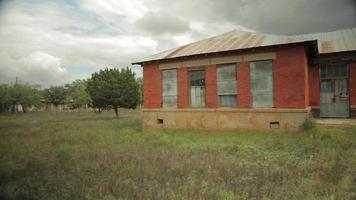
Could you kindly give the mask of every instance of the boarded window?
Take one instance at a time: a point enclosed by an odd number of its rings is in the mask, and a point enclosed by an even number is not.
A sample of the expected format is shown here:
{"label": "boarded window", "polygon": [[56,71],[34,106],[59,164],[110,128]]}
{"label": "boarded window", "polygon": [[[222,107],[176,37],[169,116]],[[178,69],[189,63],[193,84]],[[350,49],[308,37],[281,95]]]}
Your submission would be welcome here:
{"label": "boarded window", "polygon": [[260,61],[256,62],[250,62],[251,83],[252,103],[252,107],[255,108],[268,108],[273,107],[273,70],[272,61]]}
{"label": "boarded window", "polygon": [[204,70],[195,70],[189,72],[190,93],[190,106],[193,107],[204,107],[205,105],[205,74]]}
{"label": "boarded window", "polygon": [[320,70],[320,74],[321,78],[325,78],[342,77],[347,77],[348,75],[348,69],[347,65],[333,65],[331,66],[322,66]]}
{"label": "boarded window", "polygon": [[162,71],[163,79],[163,108],[173,108],[177,107],[177,73],[175,69],[171,70],[166,70]]}
{"label": "boarded window", "polygon": [[217,70],[217,82],[219,101],[219,105],[222,107],[236,107],[237,101],[237,90],[236,69],[236,65],[234,64],[225,64],[223,65],[218,65]]}

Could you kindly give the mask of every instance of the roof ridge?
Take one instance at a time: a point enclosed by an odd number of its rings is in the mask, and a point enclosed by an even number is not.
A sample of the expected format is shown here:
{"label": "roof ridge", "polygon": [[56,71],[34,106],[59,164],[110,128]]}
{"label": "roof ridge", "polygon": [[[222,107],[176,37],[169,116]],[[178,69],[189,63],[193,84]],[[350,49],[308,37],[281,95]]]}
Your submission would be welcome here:
{"label": "roof ridge", "polygon": [[[356,25],[355,27],[344,28],[331,31],[312,32],[308,33],[292,34],[291,35],[285,34],[276,34],[268,33],[253,31],[242,30],[238,29],[233,29],[232,31],[228,31],[230,32],[234,31],[235,32],[248,33],[259,34],[268,35],[277,36],[288,37],[304,35],[316,34],[325,33],[330,33],[342,31],[356,29]],[[224,34],[221,34],[217,36],[220,36]],[[228,33],[227,31],[226,33]]]}
{"label": "roof ridge", "polygon": [[[222,51],[227,51],[251,48],[264,47],[278,45],[284,45],[294,43],[299,43],[311,41],[317,41],[320,54],[327,53],[351,51],[356,51],[356,27],[352,27],[331,31],[300,34],[288,35],[281,35],[257,32],[252,30],[246,30],[236,29],[226,32],[194,42],[164,51],[158,53],[142,59],[135,64],[143,63],[149,61],[155,61],[173,58],[202,54],[207,54]],[[323,49],[321,44],[329,41],[332,45],[332,49]],[[251,37],[243,37],[247,34],[251,35]]]}

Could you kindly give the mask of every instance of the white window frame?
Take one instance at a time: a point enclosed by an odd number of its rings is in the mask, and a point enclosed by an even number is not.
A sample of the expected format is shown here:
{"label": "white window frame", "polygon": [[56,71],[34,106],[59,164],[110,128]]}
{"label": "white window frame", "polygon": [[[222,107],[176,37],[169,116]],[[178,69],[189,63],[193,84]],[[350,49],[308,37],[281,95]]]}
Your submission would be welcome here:
{"label": "white window frame", "polygon": [[[273,70],[274,72],[273,60],[263,60],[261,61],[256,61],[250,62],[250,69],[251,99],[251,107],[254,108],[273,108],[274,106],[274,81]],[[260,64],[264,62],[269,62],[271,69],[269,73],[270,74],[254,74],[253,72],[254,68],[255,68],[259,67],[255,64],[259,63]],[[269,84],[270,88],[267,88],[264,90],[253,88],[254,86],[254,81],[259,79],[262,80],[266,81],[264,85],[268,86]],[[264,95],[268,97],[270,101],[268,103],[267,101],[261,104],[260,105],[261,102],[255,100],[259,97],[263,96]]]}
{"label": "white window frame", "polygon": [[[195,68],[197,69],[192,69],[188,71],[188,78],[189,96],[189,106],[192,108],[202,108],[206,107],[206,72],[205,68]],[[191,77],[190,73],[193,73],[198,71],[200,71],[204,73],[204,87],[203,91],[204,93],[201,97],[201,98],[205,98],[199,102],[202,103],[199,105],[194,103],[195,102],[195,98],[193,103],[192,95],[192,87],[199,87],[199,86],[192,86],[191,83]],[[196,93],[196,90],[195,91]]]}
{"label": "white window frame", "polygon": [[[237,81],[238,83],[237,76],[237,64],[235,63],[230,63],[228,64],[221,64],[217,65],[216,69],[217,77],[217,91],[219,107],[237,107],[238,105],[238,94]],[[219,75],[219,70],[220,70],[224,68],[228,68],[228,67],[232,68],[233,66],[234,70],[234,78],[223,78],[220,76]],[[220,98],[224,96],[235,96],[235,101],[233,105],[223,105],[220,103],[222,103]],[[233,91],[223,91],[223,87],[230,84],[232,85],[229,87],[234,87]]]}
{"label": "white window frame", "polygon": [[[166,70],[162,70],[162,107],[165,108],[177,108],[178,100],[178,89],[177,70],[175,69],[168,69]],[[175,103],[169,102],[169,98],[173,99],[173,102],[175,99]],[[169,74],[170,72],[172,77],[169,77]],[[174,88],[169,88],[169,87],[173,87]],[[164,76],[168,76],[167,78]],[[175,73],[175,77],[174,75]]]}

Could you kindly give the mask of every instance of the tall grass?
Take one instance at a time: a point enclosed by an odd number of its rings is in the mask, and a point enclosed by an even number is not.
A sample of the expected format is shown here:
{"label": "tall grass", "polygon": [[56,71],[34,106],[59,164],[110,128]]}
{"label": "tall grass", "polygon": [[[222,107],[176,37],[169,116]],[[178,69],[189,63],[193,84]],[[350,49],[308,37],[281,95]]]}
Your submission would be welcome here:
{"label": "tall grass", "polygon": [[354,199],[356,192],[356,127],[338,128],[313,128],[300,133],[251,131],[207,132],[194,130],[173,130],[142,132],[140,114],[133,112],[124,112],[118,119],[107,113],[98,114],[90,113],[35,113],[23,115],[12,115],[0,116],[0,199],[291,199]]}

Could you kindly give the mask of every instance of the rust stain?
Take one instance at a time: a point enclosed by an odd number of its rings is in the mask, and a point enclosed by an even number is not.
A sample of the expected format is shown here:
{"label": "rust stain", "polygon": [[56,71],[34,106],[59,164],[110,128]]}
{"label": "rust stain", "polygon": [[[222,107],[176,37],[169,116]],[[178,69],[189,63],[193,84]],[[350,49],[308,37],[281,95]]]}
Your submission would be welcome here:
{"label": "rust stain", "polygon": [[214,38],[211,38],[207,40],[209,41],[205,43],[205,41],[203,44],[203,42],[191,51],[192,52],[199,51],[200,48],[201,51],[199,52],[204,53],[205,50],[210,47],[211,44],[214,40]]}
{"label": "rust stain", "polygon": [[329,53],[333,51],[333,47],[332,42],[328,41],[323,41],[321,44],[321,52],[324,53]]}
{"label": "rust stain", "polygon": [[249,32],[248,33],[244,33],[242,37],[238,40],[237,45],[237,46],[233,48],[236,48],[237,49],[243,46],[243,45],[248,38],[251,38],[249,37],[253,34]]}
{"label": "rust stain", "polygon": [[174,51],[163,58],[168,58],[172,57],[180,51],[189,46],[190,45],[185,45],[183,46],[182,46],[178,48]]}
{"label": "rust stain", "polygon": [[261,46],[264,41],[266,37],[265,35],[259,35],[257,38],[255,43],[254,46]]}
{"label": "rust stain", "polygon": [[257,35],[253,35],[248,39],[247,40],[243,45],[243,48],[247,48],[252,47],[252,45],[256,39],[257,37]]}
{"label": "rust stain", "polygon": [[233,49],[238,46],[240,45],[240,41],[242,41],[242,38],[240,37],[238,38],[236,38],[231,44],[229,48],[232,49]]}
{"label": "rust stain", "polygon": [[225,41],[227,39],[231,37],[232,33],[230,33],[232,32],[228,33],[222,36],[223,37],[216,38],[211,42],[208,44],[208,47],[205,52],[212,52],[216,51],[216,48],[221,45],[221,43]]}
{"label": "rust stain", "polygon": [[[314,34],[288,35],[275,35],[252,32],[239,31],[239,30],[232,31],[213,37],[180,47],[173,50],[167,55],[166,51],[143,59],[135,63],[137,64],[146,61],[158,60],[193,55],[204,54],[222,51],[235,50],[247,48],[252,48],[264,46],[287,44],[298,42],[317,41],[320,53],[327,53],[347,51],[352,50],[356,50],[356,43],[353,42],[355,38],[355,28],[351,29],[339,30],[338,31]],[[329,38],[329,40],[325,40],[325,38]],[[343,39],[340,39],[341,35]]]}
{"label": "rust stain", "polygon": [[228,44],[227,44],[225,49],[228,50],[234,49],[232,47],[239,41],[240,37],[233,37],[233,40]]}
{"label": "rust stain", "polygon": [[234,37],[230,37],[230,38],[226,40],[227,41],[221,43],[215,50],[216,51],[221,51],[228,50],[231,48],[227,47],[229,46],[227,45],[232,43],[237,39]]}
{"label": "rust stain", "polygon": [[291,43],[295,42],[295,38],[289,37],[287,37],[285,41],[287,43]]}

